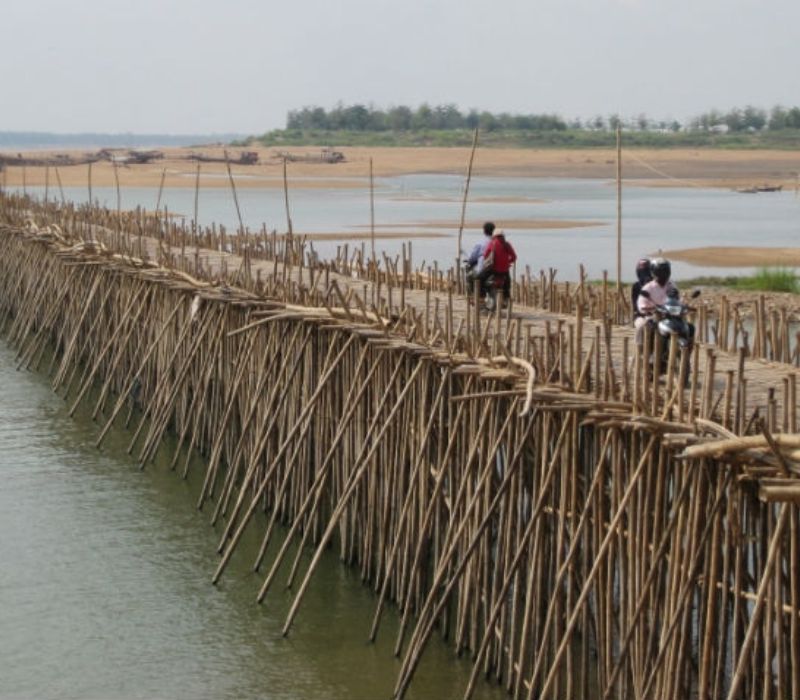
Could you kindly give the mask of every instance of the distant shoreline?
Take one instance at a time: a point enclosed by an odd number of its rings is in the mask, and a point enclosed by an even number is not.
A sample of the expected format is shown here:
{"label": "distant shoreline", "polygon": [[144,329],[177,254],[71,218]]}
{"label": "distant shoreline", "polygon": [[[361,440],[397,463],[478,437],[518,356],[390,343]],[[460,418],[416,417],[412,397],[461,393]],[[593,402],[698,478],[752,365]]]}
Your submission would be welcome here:
{"label": "distant shoreline", "polygon": [[185,147],[201,144],[224,144],[247,137],[236,133],[202,134],[163,134],[111,133],[87,132],[71,133],[9,131],[0,131],[0,153],[36,152],[57,150],[68,151],[79,149],[123,148]]}

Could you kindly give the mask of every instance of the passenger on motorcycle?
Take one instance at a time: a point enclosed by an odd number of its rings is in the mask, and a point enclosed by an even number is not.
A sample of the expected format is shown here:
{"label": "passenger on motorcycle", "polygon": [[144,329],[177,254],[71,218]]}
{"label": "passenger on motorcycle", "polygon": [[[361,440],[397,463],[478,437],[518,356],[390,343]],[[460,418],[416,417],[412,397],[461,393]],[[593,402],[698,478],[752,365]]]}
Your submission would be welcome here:
{"label": "passenger on motorcycle", "polygon": [[491,241],[484,251],[484,270],[480,273],[481,286],[485,288],[488,278],[492,276],[501,278],[504,298],[507,301],[510,297],[510,268],[517,258],[514,248],[506,241],[503,229],[496,229],[493,233]]}
{"label": "passenger on motorcycle", "polygon": [[642,258],[637,262],[635,270],[637,277],[637,281],[632,285],[631,292],[632,314],[634,319],[639,316],[639,312],[637,302],[642,288],[653,279],[650,267],[650,260],[646,258]]}
{"label": "passenger on motorcycle", "polygon": [[671,297],[677,297],[679,293],[674,284],[670,281],[671,267],[670,262],[663,258],[655,258],[650,263],[650,271],[653,279],[642,286],[640,291],[647,291],[647,295],[639,294],[636,302],[637,306],[637,316],[633,322],[636,329],[635,340],[637,345],[643,345],[644,339],[644,330],[652,321],[653,313],[657,305],[663,305]]}
{"label": "passenger on motorcycle", "polygon": [[[483,224],[483,233],[485,238],[474,246],[469,256],[465,262],[467,287],[470,299],[473,297],[475,280],[479,278],[482,271],[485,251],[491,241],[492,235],[495,229],[495,223],[488,221]],[[479,290],[481,299],[485,296],[486,291],[482,284]]]}

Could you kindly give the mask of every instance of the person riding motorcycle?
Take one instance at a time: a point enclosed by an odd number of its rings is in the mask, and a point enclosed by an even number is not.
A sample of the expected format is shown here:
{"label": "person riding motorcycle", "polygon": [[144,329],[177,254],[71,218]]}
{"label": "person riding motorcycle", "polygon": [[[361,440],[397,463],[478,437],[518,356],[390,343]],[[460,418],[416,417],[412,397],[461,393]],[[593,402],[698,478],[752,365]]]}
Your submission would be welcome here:
{"label": "person riding motorcycle", "polygon": [[[670,281],[671,271],[671,264],[666,259],[658,257],[650,261],[650,272],[653,278],[641,287],[636,303],[637,307],[637,316],[634,321],[634,326],[636,330],[635,340],[637,345],[643,345],[644,339],[644,330],[648,325],[652,325],[653,314],[657,306],[662,305],[671,297],[676,297],[680,294],[674,284]],[[648,294],[641,294],[644,290]]]}
{"label": "person riding motorcycle", "polygon": [[[480,279],[484,261],[485,251],[491,241],[492,235],[496,227],[492,221],[486,221],[483,226],[483,233],[486,238],[475,245],[465,263],[467,288],[470,300],[474,293],[474,286],[475,280]],[[479,294],[482,299],[486,295],[486,289],[482,283],[479,288]]]}
{"label": "person riding motorcycle", "polygon": [[486,287],[487,281],[490,276],[501,279],[504,298],[507,302],[510,297],[510,268],[517,258],[514,248],[506,241],[504,231],[500,229],[495,229],[490,242],[484,251],[484,268],[480,275],[481,286]]}
{"label": "person riding motorcycle", "polygon": [[639,312],[637,302],[643,287],[653,279],[651,268],[651,261],[647,258],[643,258],[638,260],[635,268],[637,280],[632,286],[631,291],[632,315],[634,319],[639,316]]}
{"label": "person riding motorcycle", "polygon": [[[651,370],[658,366],[663,373],[668,367],[671,356],[671,348],[673,341],[677,341],[677,346],[680,350],[680,356],[675,356],[675,370],[684,373],[684,381],[688,385],[691,368],[690,356],[685,353],[694,347],[695,327],[686,317],[694,309],[681,300],[678,290],[669,280],[671,269],[669,262],[660,258],[653,261],[651,268],[655,279],[644,286],[637,301],[638,310],[642,315],[635,320],[637,345],[642,346],[645,332],[652,332],[656,340],[661,339],[660,350],[657,352],[658,344],[652,346],[649,361]],[[701,291],[697,289],[689,296],[693,299],[700,295]]]}

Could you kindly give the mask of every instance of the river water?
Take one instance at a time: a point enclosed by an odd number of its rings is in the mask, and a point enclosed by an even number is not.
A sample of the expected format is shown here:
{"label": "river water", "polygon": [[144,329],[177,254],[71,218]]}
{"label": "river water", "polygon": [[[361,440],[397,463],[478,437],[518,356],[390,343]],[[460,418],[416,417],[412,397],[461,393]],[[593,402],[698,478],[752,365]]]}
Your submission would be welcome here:
{"label": "river water", "polygon": [[[0,698],[263,698],[271,700],[372,700],[390,697],[400,663],[390,653],[399,621],[393,609],[386,614],[377,645],[365,642],[377,597],[330,552],[315,576],[289,639],[279,634],[292,596],[276,584],[263,607],[254,602],[261,579],[248,569],[258,547],[254,536],[242,544],[218,587],[209,584],[218,560],[215,550],[219,534],[195,508],[201,478],[200,463],[193,464],[187,482],[168,470],[170,444],[144,472],[125,451],[131,434],[121,428],[110,433],[101,451],[93,446],[99,430],[85,409],[74,418],[67,417],[68,403],[52,392],[45,374],[16,370],[15,354],[0,337],[0,642]],[[461,697],[471,668],[437,638],[432,639],[408,696],[409,700]],[[487,700],[506,697],[495,685],[481,683],[476,697]]]}
{"label": "river water", "polygon": [[[516,228],[507,232],[519,255],[518,269],[529,264],[534,273],[553,266],[564,281],[577,279],[579,264],[584,264],[591,278],[600,278],[604,269],[613,277],[616,270],[616,184],[605,180],[516,177],[477,177],[472,180],[466,216],[470,222],[536,220],[592,223],[580,228]],[[695,187],[642,187],[626,182],[623,194],[623,278],[632,281],[636,259],[665,250],[709,246],[754,246],[795,247],[800,236],[800,201],[795,192],[744,194],[722,189]],[[414,262],[450,266],[455,258],[464,182],[462,175],[407,175],[377,179],[375,197],[376,230],[404,231],[410,239],[419,231],[443,233],[445,238],[416,238],[413,242]],[[369,192],[364,181],[353,180],[350,187],[314,187],[311,181],[291,178],[289,197],[294,231],[303,232],[359,232],[368,238],[370,218]],[[272,187],[238,188],[238,197],[243,220],[251,230],[286,230],[284,192],[273,183]],[[201,189],[198,201],[198,219],[205,224],[216,222],[235,230],[239,223],[231,191],[227,186]],[[192,218],[194,210],[194,187],[164,189],[161,201],[171,212]],[[152,210],[158,200],[157,188],[124,187],[125,170],[121,170],[122,206],[129,209],[139,205]],[[673,278],[682,279],[704,274],[751,274],[754,268],[723,268],[674,263]],[[93,198],[109,208],[116,208],[116,188],[93,188]],[[401,250],[402,240],[380,239],[377,248],[393,256]],[[87,188],[64,188],[65,198],[75,201],[87,201]],[[337,242],[314,242],[315,248],[325,258],[335,253]],[[477,229],[466,230],[463,247],[466,252],[482,237]],[[456,222],[456,229],[432,228],[429,222]],[[44,188],[28,188],[30,192],[42,196]],[[51,186],[50,197],[59,195]]]}

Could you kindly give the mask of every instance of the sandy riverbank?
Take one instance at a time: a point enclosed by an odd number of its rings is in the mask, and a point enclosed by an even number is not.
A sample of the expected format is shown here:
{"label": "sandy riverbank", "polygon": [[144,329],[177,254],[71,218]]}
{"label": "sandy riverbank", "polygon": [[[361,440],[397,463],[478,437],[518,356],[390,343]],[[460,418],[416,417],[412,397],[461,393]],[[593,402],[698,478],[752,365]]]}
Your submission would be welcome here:
{"label": "sandy riverbank", "polygon": [[[768,184],[794,188],[800,165],[800,154],[784,151],[727,151],[692,149],[640,149],[623,152],[623,176],[629,185],[722,187],[731,188]],[[377,148],[355,147],[341,149],[347,161],[341,163],[288,163],[288,175],[291,188],[368,188],[369,162],[372,158],[375,177],[416,173],[464,175],[469,158],[469,148]],[[615,179],[615,151],[604,149],[479,149],[476,153],[473,171],[474,176],[584,178]],[[174,148],[164,150],[165,159],[147,164],[118,166],[117,171],[121,187],[158,187],[164,172],[166,187],[195,188],[196,163],[185,159],[191,152],[222,156],[223,148],[196,149]],[[258,148],[259,164],[252,166],[232,165],[237,188],[283,188],[283,161],[273,157],[277,148]],[[3,175],[8,185],[23,185],[44,186],[46,175],[45,167],[8,167]],[[230,187],[224,163],[202,163],[200,183],[202,187]],[[87,186],[88,166],[60,167],[58,173],[64,186]],[[92,185],[115,186],[114,166],[107,161],[92,165]],[[291,153],[319,153],[318,148],[290,148]],[[57,183],[54,168],[49,169],[50,186],[56,191]],[[237,158],[241,149],[229,149],[231,158]]]}
{"label": "sandy riverbank", "polygon": [[[608,222],[594,221],[552,220],[530,218],[532,219],[503,219],[497,223],[505,230],[528,231],[544,229],[550,230],[602,226]],[[459,220],[430,221],[390,224],[381,224],[383,229],[416,229],[423,228],[444,229],[452,231],[459,228]],[[469,231],[481,230],[484,222],[476,219],[464,221],[464,230]]]}
{"label": "sandy riverbank", "polygon": [[678,260],[700,266],[725,268],[730,267],[800,267],[800,248],[772,247],[699,247],[694,248],[665,251],[661,255],[672,260]]}

